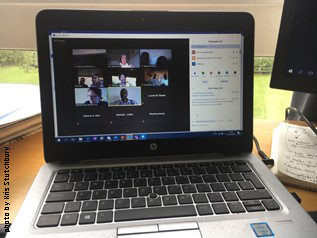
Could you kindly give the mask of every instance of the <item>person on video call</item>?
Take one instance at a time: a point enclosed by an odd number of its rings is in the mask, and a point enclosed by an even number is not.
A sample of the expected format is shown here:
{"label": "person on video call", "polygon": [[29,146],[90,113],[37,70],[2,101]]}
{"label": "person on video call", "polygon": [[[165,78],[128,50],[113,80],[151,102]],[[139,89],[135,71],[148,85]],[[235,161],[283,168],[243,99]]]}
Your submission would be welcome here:
{"label": "person on video call", "polygon": [[107,105],[107,102],[103,101],[102,102],[101,91],[100,89],[95,87],[96,88],[89,88],[87,92],[87,94],[88,100],[83,104],[87,104],[102,105]]}
{"label": "person on video call", "polygon": [[121,89],[120,94],[121,99],[114,102],[113,104],[116,105],[135,105],[138,103],[134,100],[130,99],[128,99],[128,90],[126,88],[122,88],[124,89]]}
{"label": "person on video call", "polygon": [[89,87],[87,86],[89,85],[85,84],[85,79],[83,76],[81,79],[80,77],[80,82],[79,83],[80,87],[87,88]]}
{"label": "person on video call", "polygon": [[149,53],[147,52],[142,52],[140,56],[140,63],[141,67],[148,66],[150,61]]}
{"label": "person on video call", "polygon": [[128,81],[127,83],[126,76],[124,73],[120,73],[118,77],[120,82],[117,86],[124,87],[130,87],[132,86]]}
{"label": "person on video call", "polygon": [[100,81],[99,76],[98,74],[94,74],[92,77],[92,84],[89,86],[94,88],[98,88],[102,87],[102,83]]}
{"label": "person on video call", "polygon": [[152,86],[161,86],[161,81],[159,77],[156,73],[154,73],[151,81]]}
{"label": "person on video call", "polygon": [[122,54],[120,58],[120,64],[121,68],[133,68],[133,66],[128,64],[127,60],[127,56],[126,54]]}

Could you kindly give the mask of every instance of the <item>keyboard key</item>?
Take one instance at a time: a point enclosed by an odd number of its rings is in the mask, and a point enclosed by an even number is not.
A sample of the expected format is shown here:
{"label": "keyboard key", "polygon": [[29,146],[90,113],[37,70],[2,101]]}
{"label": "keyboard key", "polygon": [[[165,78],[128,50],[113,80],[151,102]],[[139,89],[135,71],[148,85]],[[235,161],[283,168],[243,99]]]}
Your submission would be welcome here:
{"label": "keyboard key", "polygon": [[128,171],[127,174],[127,178],[139,178],[139,171]]}
{"label": "keyboard key", "polygon": [[243,205],[246,206],[258,206],[262,205],[260,201],[258,200],[254,200],[252,201],[247,201],[243,202]]}
{"label": "keyboard key", "polygon": [[142,178],[146,178],[153,177],[153,174],[152,170],[141,170],[140,173],[140,177]]}
{"label": "keyboard key", "polygon": [[120,180],[120,186],[119,184],[120,188],[127,188],[132,187],[132,180],[130,179],[128,180]]}
{"label": "keyboard key", "polygon": [[213,215],[213,212],[210,205],[208,204],[199,204],[201,205],[197,205],[196,207],[199,215],[203,216],[206,215]]}
{"label": "keyboard key", "polygon": [[261,182],[256,176],[255,174],[251,173],[243,173],[243,177],[244,176],[246,180],[250,180],[254,186],[255,188],[259,189],[263,189],[265,188]]}
{"label": "keyboard key", "polygon": [[167,194],[167,190],[165,186],[155,186],[157,187],[153,187],[153,192],[158,194],[161,195],[166,195]]}
{"label": "keyboard key", "polygon": [[206,167],[210,166],[210,163],[208,162],[202,162],[198,164],[202,167]]}
{"label": "keyboard key", "polygon": [[202,175],[206,174],[206,172],[204,168],[200,167],[194,167],[193,169],[193,173],[196,175]]}
{"label": "keyboard key", "polygon": [[71,173],[83,173],[83,169],[73,169],[72,168]]}
{"label": "keyboard key", "polygon": [[208,203],[208,200],[206,195],[204,194],[193,194],[193,198],[196,204],[197,203]]}
{"label": "keyboard key", "polygon": [[69,182],[81,182],[83,180],[84,176],[84,174],[80,173],[73,173],[75,174],[71,174]]}
{"label": "keyboard key", "polygon": [[158,197],[153,199],[151,198],[147,198],[147,203],[148,207],[161,206],[162,204],[161,199],[162,198]]}
{"label": "keyboard key", "polygon": [[214,166],[221,166],[224,164],[222,162],[218,161],[214,162],[211,162],[211,165]]}
{"label": "keyboard key", "polygon": [[83,201],[82,210],[83,211],[94,211],[98,208],[97,207],[98,202],[96,201],[85,201],[84,203]]}
{"label": "keyboard key", "polygon": [[175,179],[172,177],[163,177],[162,180],[163,185],[174,185],[175,183]]}
{"label": "keyboard key", "polygon": [[193,201],[191,195],[187,195],[188,194],[184,195],[179,195],[177,196],[179,204],[193,204]]}
{"label": "keyboard key", "polygon": [[196,187],[198,192],[211,192],[210,186],[207,184],[197,184]]}
{"label": "keyboard key", "polygon": [[194,176],[189,176],[189,179],[191,183],[203,183],[202,177],[199,175],[192,175]]}
{"label": "keyboard key", "polygon": [[81,203],[82,202],[68,202],[66,205],[64,212],[66,213],[67,212],[78,212],[80,211]]}
{"label": "keyboard key", "polygon": [[239,191],[240,189],[236,182],[226,182],[228,183],[224,183],[225,188],[226,186],[227,191]]}
{"label": "keyboard key", "polygon": [[155,164],[157,165],[150,165],[150,169],[161,169],[161,165]]}
{"label": "keyboard key", "polygon": [[242,181],[238,182],[238,183],[242,190],[254,190],[254,188],[250,181]]}
{"label": "keyboard key", "polygon": [[215,175],[218,181],[221,182],[230,182],[231,181],[228,175],[226,174],[219,174]]}
{"label": "keyboard key", "polygon": [[45,204],[42,210],[41,214],[47,214],[58,213],[62,213],[64,207],[64,203],[60,202],[62,203],[53,203]]}
{"label": "keyboard key", "polygon": [[175,176],[176,184],[189,184],[190,183],[188,177],[186,176],[177,176],[176,178]]}
{"label": "keyboard key", "polygon": [[160,178],[148,178],[148,186],[157,186],[161,185],[161,181]]}
{"label": "keyboard key", "polygon": [[78,214],[76,213],[72,214],[64,214],[62,218],[61,225],[61,226],[76,225],[77,223],[78,218]]}
{"label": "keyboard key", "polygon": [[237,193],[240,199],[243,200],[251,200],[266,199],[270,199],[272,198],[270,194],[267,190],[252,190],[250,191],[238,191]]}
{"label": "keyboard key", "polygon": [[63,183],[68,181],[69,177],[69,175],[67,174],[57,174],[54,180],[54,183]]}
{"label": "keyboard key", "polygon": [[108,192],[108,198],[121,198],[122,196],[122,189],[110,189]]}
{"label": "keyboard key", "polygon": [[97,180],[98,176],[98,174],[96,173],[86,173],[84,179],[84,181],[93,181]]}
{"label": "keyboard key", "polygon": [[166,176],[166,172],[165,169],[157,169],[153,171],[154,173],[154,177],[165,177]]}
{"label": "keyboard key", "polygon": [[130,200],[128,199],[116,199],[115,202],[115,209],[117,209],[130,208]]}
{"label": "keyboard key", "polygon": [[232,181],[244,181],[244,179],[241,174],[237,173],[233,173],[235,174],[229,174],[229,178],[230,177]]}
{"label": "keyboard key", "polygon": [[252,171],[248,165],[246,164],[244,165],[235,165],[231,166],[232,171],[235,173],[249,172],[253,172]]}
{"label": "keyboard key", "polygon": [[141,166],[137,166],[137,170],[147,170],[150,168],[146,165],[139,165]]}
{"label": "keyboard key", "polygon": [[92,199],[105,199],[107,194],[107,191],[105,190],[96,190],[94,191],[93,192]]}
{"label": "keyboard key", "polygon": [[140,187],[147,186],[147,180],[145,179],[135,179],[134,182],[134,187]]}
{"label": "keyboard key", "polygon": [[113,209],[114,205],[114,200],[100,200],[99,203],[98,209],[101,210],[109,210]]}
{"label": "keyboard key", "polygon": [[87,190],[88,190],[89,184],[89,182],[77,182],[75,185],[74,191]]}
{"label": "keyboard key", "polygon": [[222,195],[226,201],[237,201],[239,200],[236,194],[234,193],[236,192],[223,192]]}
{"label": "keyboard key", "polygon": [[177,164],[173,165],[176,167],[174,168],[182,168],[186,167],[186,164],[182,163]]}
{"label": "keyboard key", "polygon": [[136,167],[134,166],[128,166],[124,167],[124,170],[127,171],[131,171],[136,170]]}
{"label": "keyboard key", "polygon": [[119,183],[118,180],[109,180],[105,182],[105,188],[108,189],[114,188],[118,188]]}
{"label": "keyboard key", "polygon": [[127,198],[128,197],[137,197],[137,189],[135,188],[126,188],[128,189],[124,189],[123,192],[123,197]]}
{"label": "keyboard key", "polygon": [[146,206],[145,202],[145,198],[132,198],[131,201],[131,207],[134,208],[144,207]]}
{"label": "keyboard key", "polygon": [[245,211],[245,210],[240,202],[230,202],[232,203],[227,203],[227,204],[229,208],[232,213],[244,213]]}
{"label": "keyboard key", "polygon": [[89,189],[92,190],[103,189],[104,185],[104,182],[102,181],[94,181],[96,182],[91,182],[90,185]]}
{"label": "keyboard key", "polygon": [[164,206],[177,205],[177,200],[175,195],[171,195],[169,196],[163,196],[162,198]]}
{"label": "keyboard key", "polygon": [[98,168],[98,172],[109,172],[110,170],[110,168]]}
{"label": "keyboard key", "polygon": [[112,173],[110,172],[101,172],[100,174],[99,172],[98,180],[110,180],[112,177]]}
{"label": "keyboard key", "polygon": [[226,191],[226,190],[223,184],[221,183],[211,183],[210,185],[213,191],[215,192],[222,191]]}
{"label": "keyboard key", "polygon": [[96,213],[94,212],[91,212],[87,213],[82,213],[80,214],[79,223],[80,225],[85,224],[91,224],[95,223]]}
{"label": "keyboard key", "polygon": [[202,177],[205,183],[216,182],[217,182],[216,177],[213,175],[203,175]]}
{"label": "keyboard key", "polygon": [[167,175],[170,176],[179,176],[180,174],[179,170],[175,168],[170,168],[172,169],[167,169]]}
{"label": "keyboard key", "polygon": [[63,169],[65,170],[60,170],[56,173],[59,174],[69,174],[70,172],[70,170],[68,169]]}
{"label": "keyboard key", "polygon": [[90,191],[85,191],[81,192],[78,192],[76,198],[77,201],[86,200],[90,200],[92,192]]}
{"label": "keyboard key", "polygon": [[272,210],[279,210],[280,208],[280,207],[277,202],[273,199],[269,199],[267,200],[262,200],[262,202],[267,210],[271,211]]}
{"label": "keyboard key", "polygon": [[265,211],[264,207],[261,205],[257,206],[246,206],[246,210],[249,212],[252,212]]}
{"label": "keyboard key", "polygon": [[40,216],[38,221],[37,224],[38,227],[54,227],[58,226],[61,216],[62,215],[42,215],[44,216]]}
{"label": "keyboard key", "polygon": [[239,160],[234,162],[238,165],[243,165],[247,164],[245,161]]}
{"label": "keyboard key", "polygon": [[55,193],[50,193],[47,198],[46,201],[47,202],[60,202],[73,201],[75,197],[76,193],[74,192],[53,192]]}
{"label": "keyboard key", "polygon": [[115,172],[119,171],[123,171],[123,168],[121,167],[113,167],[112,166],[111,171],[115,171]]}
{"label": "keyboard key", "polygon": [[168,186],[168,190],[169,194],[182,194],[182,190],[180,186],[178,185],[170,185],[172,186]]}
{"label": "keyboard key", "polygon": [[148,196],[151,192],[152,194],[152,188],[150,187],[140,187],[139,189],[138,187],[139,196]]}
{"label": "keyboard key", "polygon": [[219,169],[218,171],[217,167],[207,167],[205,168],[207,173],[210,174],[218,174],[219,173]]}
{"label": "keyboard key", "polygon": [[209,200],[211,203],[218,202],[223,202],[223,199],[220,193],[208,193],[207,195],[209,199]]}
{"label": "keyboard key", "polygon": [[182,185],[182,186],[184,193],[196,193],[197,191],[195,185],[189,184],[191,185]]}
{"label": "keyboard key", "polygon": [[180,169],[180,174],[183,175],[193,175],[193,172],[191,168],[180,168],[179,171]]}
{"label": "keyboard key", "polygon": [[85,171],[85,173],[90,173],[97,172],[97,169],[95,168],[87,168],[83,171]]}
{"label": "keyboard key", "polygon": [[198,167],[198,163],[187,163],[187,167]]}
{"label": "keyboard key", "polygon": [[115,171],[117,172],[113,172],[113,179],[125,179],[125,172],[123,171]]}
{"label": "keyboard key", "polygon": [[187,205],[185,206],[177,206],[157,207],[145,208],[135,209],[123,210],[119,210],[115,212],[115,222],[126,221],[139,220],[154,219],[171,218],[178,217],[197,216],[196,211],[194,206],[192,205]]}
{"label": "keyboard key", "polygon": [[174,167],[173,164],[166,164],[162,165],[162,168],[173,168]]}
{"label": "keyboard key", "polygon": [[113,212],[111,211],[107,211],[105,212],[99,212],[97,216],[97,223],[107,223],[112,222],[113,218]]}
{"label": "keyboard key", "polygon": [[218,169],[220,172],[221,173],[232,173],[232,172],[229,166],[219,166]]}
{"label": "keyboard key", "polygon": [[226,165],[234,165],[234,162],[232,161],[224,161],[223,164]]}
{"label": "keyboard key", "polygon": [[213,206],[212,207],[215,213],[218,214],[228,214],[229,212],[229,211],[225,203],[215,203],[211,205]]}

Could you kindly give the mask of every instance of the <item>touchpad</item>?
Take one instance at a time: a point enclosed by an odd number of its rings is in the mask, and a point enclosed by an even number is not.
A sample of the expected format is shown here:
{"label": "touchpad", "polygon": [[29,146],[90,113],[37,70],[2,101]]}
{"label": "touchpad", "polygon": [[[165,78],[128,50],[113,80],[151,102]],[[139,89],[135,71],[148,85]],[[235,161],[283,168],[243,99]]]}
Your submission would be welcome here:
{"label": "touchpad", "polygon": [[177,237],[188,238],[202,238],[197,222],[186,222],[184,223],[173,223],[165,224],[147,225],[143,226],[125,227],[119,227],[117,231],[118,238],[137,238],[135,237],[142,238],[173,238]]}
{"label": "touchpad", "polygon": [[139,234],[138,234],[118,235],[118,238],[174,238],[178,237],[187,238],[202,238],[199,229],[194,229],[196,230],[191,230],[173,231],[155,232]]}

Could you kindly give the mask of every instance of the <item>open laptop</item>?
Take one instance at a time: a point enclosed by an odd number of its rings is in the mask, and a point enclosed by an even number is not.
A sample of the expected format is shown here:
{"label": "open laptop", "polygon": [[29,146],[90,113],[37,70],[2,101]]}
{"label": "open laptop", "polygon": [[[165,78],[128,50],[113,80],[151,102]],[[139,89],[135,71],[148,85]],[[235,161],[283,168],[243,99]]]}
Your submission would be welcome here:
{"label": "open laptop", "polygon": [[252,16],[245,13],[107,11],[45,10],[37,15],[37,32],[45,159],[47,163],[40,170],[12,226],[8,237],[115,237],[127,238],[166,237],[314,237],[317,230],[314,222],[259,159],[251,154],[252,148],[254,25]]}

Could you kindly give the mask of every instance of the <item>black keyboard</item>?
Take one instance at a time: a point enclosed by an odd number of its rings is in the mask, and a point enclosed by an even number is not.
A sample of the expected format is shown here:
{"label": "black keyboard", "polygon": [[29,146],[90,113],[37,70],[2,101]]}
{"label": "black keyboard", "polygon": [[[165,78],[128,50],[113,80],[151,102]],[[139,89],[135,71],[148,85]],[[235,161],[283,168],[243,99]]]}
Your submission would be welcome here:
{"label": "black keyboard", "polygon": [[221,162],[212,162],[143,165],[138,166],[96,168],[61,170],[57,171],[40,213],[36,224],[38,228],[118,222],[137,220],[201,216],[210,216],[228,214],[248,213],[279,210],[280,206],[272,196],[247,163],[243,161],[229,161]]}

